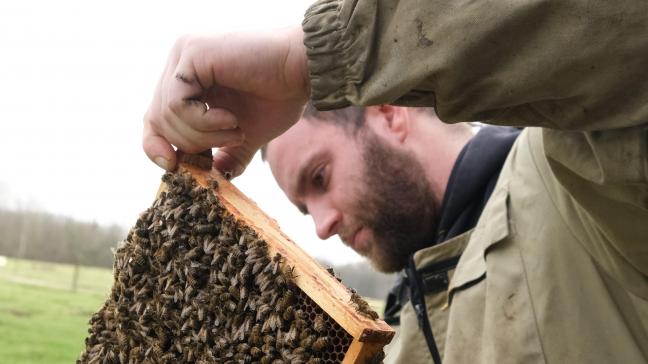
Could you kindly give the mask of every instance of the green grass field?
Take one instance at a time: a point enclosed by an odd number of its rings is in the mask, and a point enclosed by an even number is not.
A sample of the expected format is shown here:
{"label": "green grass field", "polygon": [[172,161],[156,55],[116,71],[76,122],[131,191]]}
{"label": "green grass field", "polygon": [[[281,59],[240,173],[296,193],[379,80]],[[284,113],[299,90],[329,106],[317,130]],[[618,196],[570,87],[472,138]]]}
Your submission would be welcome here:
{"label": "green grass field", "polygon": [[33,363],[74,363],[83,348],[89,320],[92,314],[100,308],[108,294],[112,281],[111,270],[82,267],[79,271],[77,290],[72,292],[73,266],[9,259],[4,266],[0,266],[0,363],[12,364]]}

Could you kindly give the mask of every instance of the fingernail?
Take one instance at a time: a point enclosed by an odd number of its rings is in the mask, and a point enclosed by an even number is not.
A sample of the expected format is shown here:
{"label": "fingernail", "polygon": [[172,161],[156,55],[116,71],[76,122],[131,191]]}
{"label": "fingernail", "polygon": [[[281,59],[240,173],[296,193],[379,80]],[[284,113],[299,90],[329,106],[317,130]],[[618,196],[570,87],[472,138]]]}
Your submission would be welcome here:
{"label": "fingernail", "polygon": [[244,168],[237,166],[230,172],[232,173],[232,177],[231,178],[237,177],[241,175],[244,171]]}
{"label": "fingernail", "polygon": [[170,163],[168,159],[161,157],[158,156],[153,158],[155,164],[167,171],[170,170]]}

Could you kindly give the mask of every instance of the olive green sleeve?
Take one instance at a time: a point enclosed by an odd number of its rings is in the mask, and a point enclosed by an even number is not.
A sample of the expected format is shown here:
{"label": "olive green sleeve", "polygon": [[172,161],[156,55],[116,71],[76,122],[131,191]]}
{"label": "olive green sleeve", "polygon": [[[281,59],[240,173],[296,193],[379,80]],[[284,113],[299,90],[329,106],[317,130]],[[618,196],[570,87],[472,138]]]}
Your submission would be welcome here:
{"label": "olive green sleeve", "polygon": [[435,106],[440,118],[447,122],[482,120],[488,123],[576,130],[603,130],[643,124],[648,120],[648,0],[599,1],[573,0],[482,0],[478,1],[434,0],[320,0],[307,11],[303,26],[310,70],[312,97],[316,107],[324,110],[349,106],[389,103],[411,106]]}

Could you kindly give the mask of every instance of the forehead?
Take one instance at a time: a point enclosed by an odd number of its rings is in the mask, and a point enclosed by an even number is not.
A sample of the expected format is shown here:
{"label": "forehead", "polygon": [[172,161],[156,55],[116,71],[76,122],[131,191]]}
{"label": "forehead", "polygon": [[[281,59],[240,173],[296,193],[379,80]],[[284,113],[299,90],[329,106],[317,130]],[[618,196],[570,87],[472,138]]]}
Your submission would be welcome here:
{"label": "forehead", "polygon": [[282,135],[271,141],[267,146],[266,157],[273,174],[279,185],[287,194],[295,191],[298,174],[301,169],[306,168],[308,163],[318,156],[340,154],[345,149],[352,148],[353,141],[342,128],[331,123],[306,120],[302,119]]}

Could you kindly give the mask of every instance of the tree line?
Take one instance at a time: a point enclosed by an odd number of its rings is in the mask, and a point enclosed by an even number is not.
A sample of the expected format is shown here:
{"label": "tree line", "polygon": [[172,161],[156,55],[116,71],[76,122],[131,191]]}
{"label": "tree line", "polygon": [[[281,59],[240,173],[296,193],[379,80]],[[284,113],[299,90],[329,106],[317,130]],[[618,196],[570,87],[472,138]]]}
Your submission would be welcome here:
{"label": "tree line", "polygon": [[126,230],[118,225],[102,226],[96,223],[82,222],[71,218],[38,211],[17,211],[0,208],[0,255],[24,259],[100,267],[112,267],[113,255],[111,248],[116,247],[118,242],[125,238]]}

